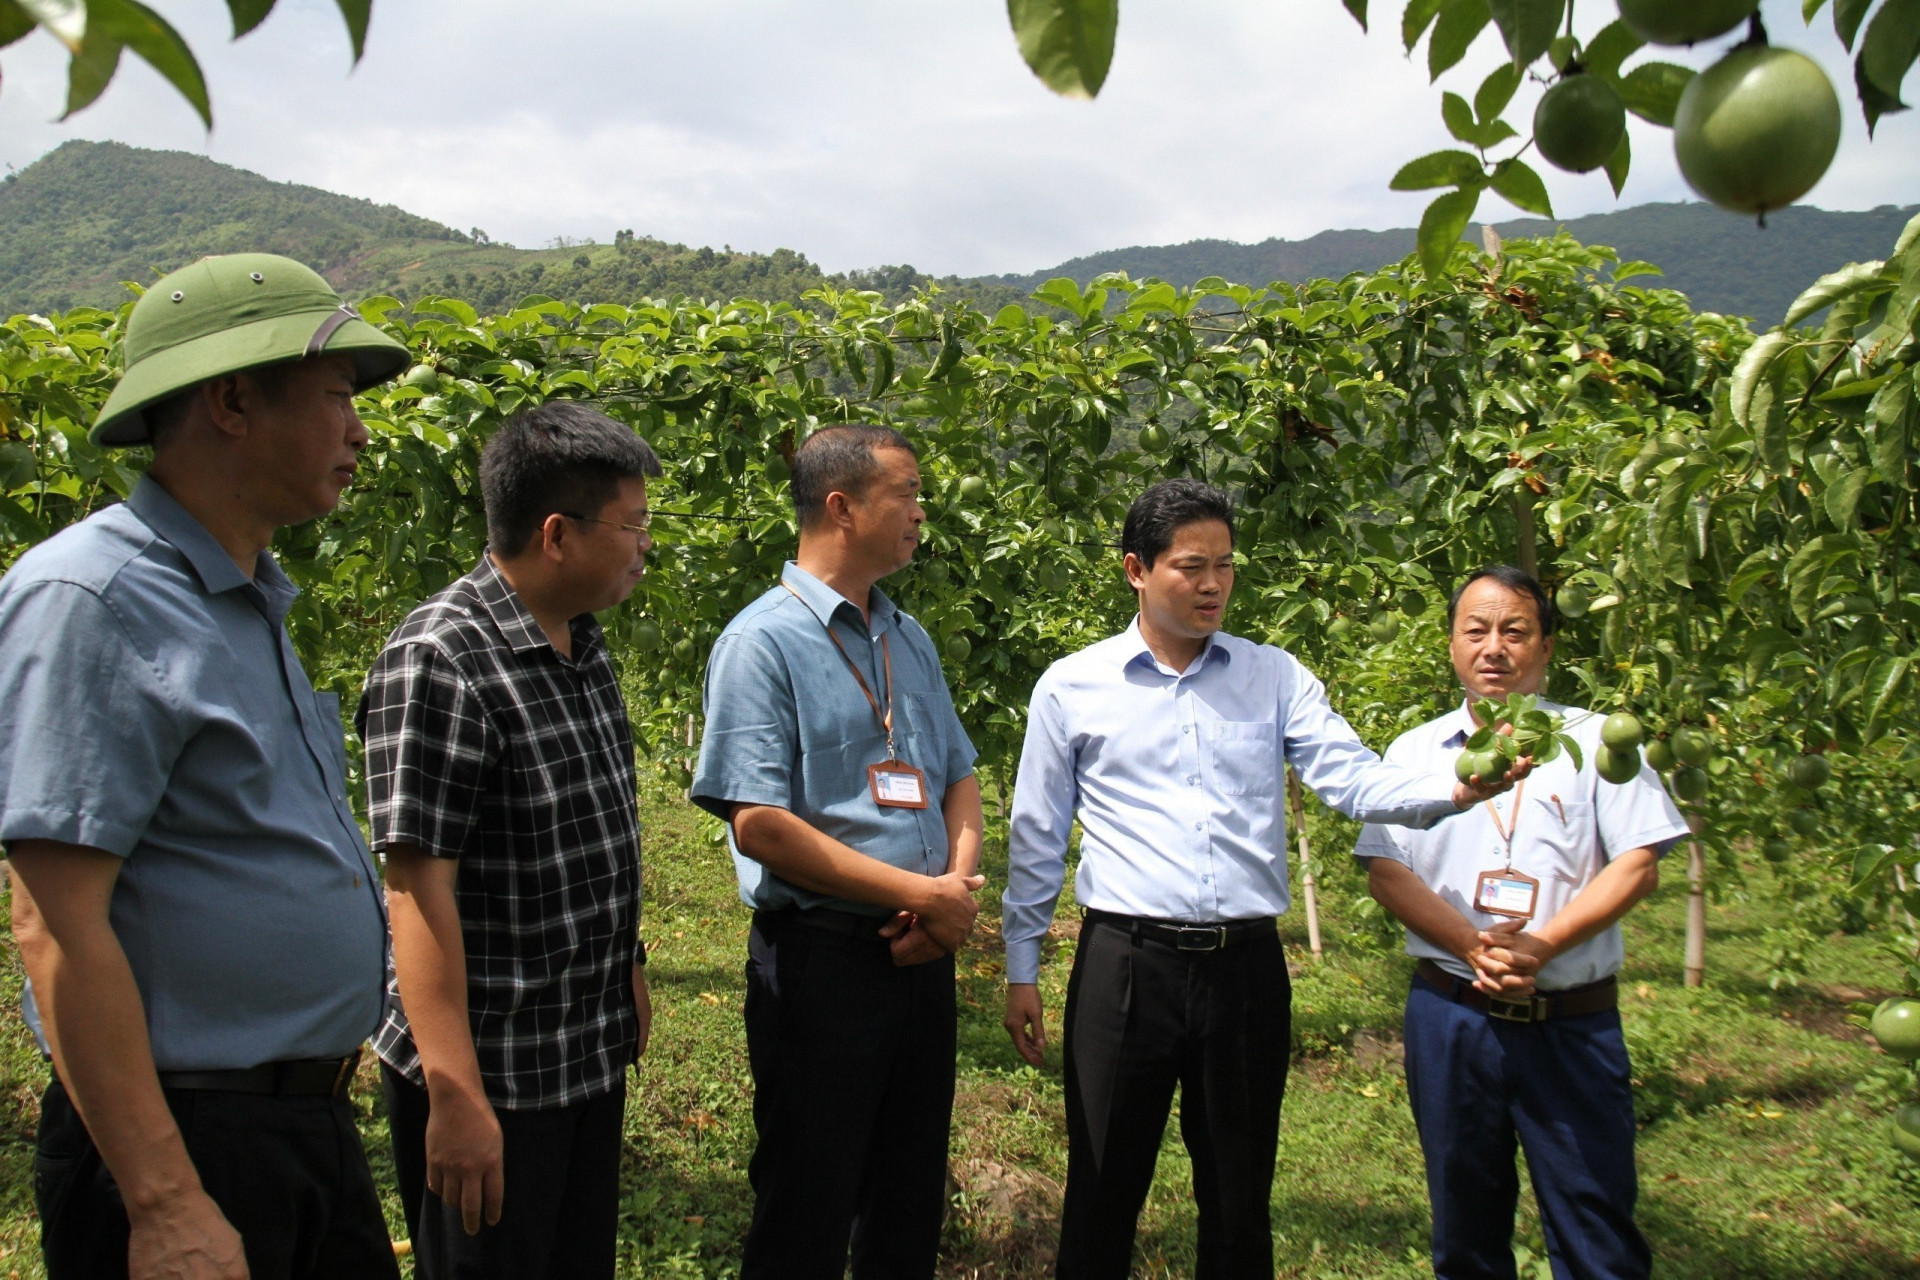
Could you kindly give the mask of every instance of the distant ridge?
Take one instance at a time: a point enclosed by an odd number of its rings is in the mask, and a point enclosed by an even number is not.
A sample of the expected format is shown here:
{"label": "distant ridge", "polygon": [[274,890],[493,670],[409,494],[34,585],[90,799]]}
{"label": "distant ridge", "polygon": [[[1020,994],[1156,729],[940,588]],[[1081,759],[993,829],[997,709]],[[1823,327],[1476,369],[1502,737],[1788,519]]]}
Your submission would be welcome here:
{"label": "distant ridge", "polygon": [[[1765,231],[1748,220],[1699,203],[1656,203],[1568,220],[1525,219],[1495,224],[1507,238],[1549,235],[1561,226],[1583,243],[1612,246],[1624,260],[1649,260],[1664,269],[1663,285],[1685,292],[1697,309],[1747,316],[1766,326],[1779,322],[1792,300],[1816,277],[1850,262],[1882,258],[1920,206],[1885,206],[1866,212],[1834,212],[1803,205],[1770,214]],[[1185,286],[1212,274],[1249,284],[1339,277],[1353,271],[1373,270],[1414,252],[1415,230],[1404,228],[1384,231],[1336,230],[1295,241],[1274,238],[1252,245],[1217,239],[1110,250],[1073,259],[1041,272],[987,277],[994,282],[1029,291],[1048,279],[1067,275],[1082,284],[1103,272],[1124,271],[1136,278],[1152,276]]]}

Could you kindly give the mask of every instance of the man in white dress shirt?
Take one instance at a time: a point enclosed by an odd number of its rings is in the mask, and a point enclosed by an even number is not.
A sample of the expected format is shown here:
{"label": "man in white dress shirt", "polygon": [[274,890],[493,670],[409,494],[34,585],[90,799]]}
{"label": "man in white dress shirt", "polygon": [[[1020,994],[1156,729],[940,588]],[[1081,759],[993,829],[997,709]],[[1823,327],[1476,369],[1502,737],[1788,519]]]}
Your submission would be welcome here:
{"label": "man in white dress shirt", "polygon": [[1060,1277],[1124,1277],[1176,1084],[1199,1210],[1199,1277],[1272,1277],[1271,1186],[1290,1045],[1290,985],[1274,918],[1288,909],[1284,769],[1290,762],[1324,802],[1354,817],[1419,825],[1473,806],[1510,783],[1459,785],[1450,766],[1417,771],[1383,764],[1329,706],[1321,683],[1291,655],[1220,631],[1234,578],[1232,505],[1225,493],[1197,481],[1178,478],[1152,486],[1130,509],[1123,533],[1124,569],[1139,598],[1139,617],[1126,631],[1055,663],[1035,686],[1012,814],[1009,880],[1002,911],[1008,970],[1006,1025],[1021,1055],[1038,1066],[1046,1039],[1037,982],[1041,950],[1062,887],[1069,834],[1077,812],[1083,830],[1075,894],[1086,912],[1070,980],[1064,1026],[1069,1162],[1057,1272]]}
{"label": "man in white dress shirt", "polygon": [[[1407,926],[1407,951],[1419,961],[1407,1004],[1404,1029],[1409,1095],[1423,1147],[1433,1214],[1433,1265],[1438,1280],[1510,1280],[1516,1272],[1511,1243],[1516,1196],[1515,1142],[1526,1152],[1555,1276],[1584,1280],[1636,1280],[1649,1274],[1651,1252],[1633,1220],[1635,1123],[1615,979],[1624,955],[1618,920],[1657,886],[1657,858],[1689,830],[1651,768],[1621,786],[1599,780],[1594,767],[1602,716],[1542,701],[1542,707],[1562,714],[1584,757],[1578,769],[1566,753],[1539,767],[1513,792],[1427,830],[1369,824],[1357,845],[1375,898]],[[1554,610],[1536,580],[1519,569],[1499,565],[1473,575],[1449,604],[1451,658],[1470,701],[1541,691],[1553,648]],[[1385,759],[1416,769],[1449,768],[1477,722],[1465,705],[1398,738]],[[1475,909],[1481,873],[1510,867],[1537,881],[1530,919],[1508,918]]]}

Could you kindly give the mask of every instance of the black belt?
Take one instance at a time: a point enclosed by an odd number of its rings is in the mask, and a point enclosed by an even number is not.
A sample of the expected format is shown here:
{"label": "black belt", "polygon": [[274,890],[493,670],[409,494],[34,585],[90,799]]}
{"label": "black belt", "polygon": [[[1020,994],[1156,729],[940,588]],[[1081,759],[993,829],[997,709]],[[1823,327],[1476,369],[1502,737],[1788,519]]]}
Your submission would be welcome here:
{"label": "black belt", "polygon": [[1139,939],[1161,942],[1181,951],[1206,952],[1222,950],[1276,934],[1276,921],[1273,916],[1205,924],[1170,921],[1131,916],[1088,908],[1082,913],[1085,922],[1120,929]]}
{"label": "black belt", "polygon": [[808,909],[791,908],[756,911],[755,920],[765,928],[791,924],[837,935],[884,943],[889,940],[880,937],[879,930],[891,917],[823,907]]}
{"label": "black belt", "polygon": [[1536,994],[1528,997],[1506,998],[1491,996],[1449,973],[1430,959],[1422,959],[1417,966],[1417,976],[1433,986],[1448,999],[1504,1021],[1528,1023],[1587,1014],[1616,1008],[1618,1003],[1618,983],[1615,977],[1557,992]]}
{"label": "black belt", "polygon": [[346,1093],[360,1056],[358,1049],[344,1058],[274,1062],[243,1069],[159,1072],[158,1076],[162,1089],[216,1091],[260,1095],[341,1097]]}

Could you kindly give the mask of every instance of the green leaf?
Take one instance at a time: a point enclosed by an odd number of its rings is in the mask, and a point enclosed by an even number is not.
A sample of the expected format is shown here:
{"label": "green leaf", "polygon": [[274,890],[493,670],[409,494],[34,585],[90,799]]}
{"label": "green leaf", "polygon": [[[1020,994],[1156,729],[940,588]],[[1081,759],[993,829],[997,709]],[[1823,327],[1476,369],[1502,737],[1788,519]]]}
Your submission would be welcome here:
{"label": "green leaf", "polygon": [[1631,166],[1630,130],[1623,130],[1618,144],[1603,166],[1615,196],[1619,196],[1623,188]]}
{"label": "green leaf", "polygon": [[1870,469],[1863,467],[1847,471],[1835,482],[1829,485],[1823,495],[1823,507],[1836,529],[1845,532],[1852,529],[1859,504],[1870,476]]}
{"label": "green leaf", "polygon": [[0,48],[10,45],[33,31],[37,25],[33,17],[14,0],[0,0]]}
{"label": "green leaf", "polygon": [[60,119],[64,120],[97,100],[116,74],[123,48],[123,43],[96,29],[83,42],[81,48],[70,56],[66,108]]}
{"label": "green leaf", "polygon": [[1548,218],[1554,217],[1547,190],[1537,172],[1518,159],[1509,159],[1502,162],[1494,169],[1491,183],[1493,190],[1524,211]]}
{"label": "green leaf", "polygon": [[1400,169],[1389,183],[1390,189],[1402,191],[1427,189],[1444,186],[1464,186],[1484,184],[1486,177],[1480,161],[1470,153],[1456,150],[1443,150],[1426,155],[1409,162]]}
{"label": "green leaf", "polygon": [[366,36],[370,20],[372,0],[335,0],[348,31],[354,52],[354,61],[357,66],[363,55]]}
{"label": "green leaf", "polygon": [[1615,283],[1639,276],[1664,276],[1664,270],[1653,263],[1640,260],[1630,260],[1616,263],[1610,276]]}
{"label": "green leaf", "polygon": [[1810,25],[1813,19],[1828,0],[1803,0],[1803,20]]}
{"label": "green leaf", "polygon": [[1640,64],[1618,81],[1620,96],[1627,109],[1652,123],[1671,128],[1680,97],[1696,73],[1692,69],[1670,63],[1657,61]]}
{"label": "green leaf", "polygon": [[1584,768],[1583,750],[1577,740],[1570,734],[1562,733],[1555,735],[1555,741],[1566,750],[1571,758],[1576,772]]}
{"label": "green leaf", "polygon": [[1867,124],[1870,140],[1874,135],[1878,120],[1882,115],[1906,110],[1906,106],[1897,96],[1888,94],[1867,76],[1863,58],[1857,58],[1855,62],[1855,90]]}
{"label": "green leaf", "polygon": [[[1861,43],[1856,73],[1898,103],[1902,80],[1920,53],[1920,0],[1884,0],[1875,14]],[[1901,106],[1890,106],[1886,110],[1899,110]]]}
{"label": "green leaf", "polygon": [[1863,685],[1862,702],[1868,709],[1867,721],[1871,725],[1882,722],[1907,683],[1913,660],[1911,656],[1889,656],[1880,657],[1869,670]]}
{"label": "green leaf", "polygon": [[1796,342],[1791,334],[1776,331],[1765,335],[1756,340],[1743,355],[1734,370],[1731,379],[1729,408],[1736,422],[1751,429],[1748,419],[1748,410],[1756,387],[1774,360]]}
{"label": "green leaf", "polygon": [[[1008,0],[1008,13],[1022,56],[1036,76],[1053,91],[1068,98],[1092,99],[1101,88],[1109,70],[1117,25],[1118,0]],[[344,9],[349,0],[340,0]]]}
{"label": "green leaf", "polygon": [[87,33],[79,51],[70,59],[68,103],[63,119],[96,101],[116,73],[123,49],[130,48],[164,77],[191,105],[209,129],[213,121],[204,78],[190,49],[172,26],[152,10],[134,0],[90,0]]}
{"label": "green leaf", "polygon": [[1873,0],[1834,0],[1833,15],[1834,28],[1844,47],[1851,51],[1860,24],[1871,7]]}
{"label": "green leaf", "polygon": [[1463,97],[1451,92],[1443,94],[1442,109],[1443,120],[1455,138],[1483,150],[1515,136],[1515,130],[1502,119],[1481,124]]}
{"label": "green leaf", "polygon": [[1359,24],[1364,32],[1368,30],[1368,19],[1367,14],[1368,0],[1343,0],[1343,5]]}
{"label": "green leaf", "polygon": [[1481,189],[1475,186],[1446,193],[1436,198],[1424,211],[1417,238],[1422,266],[1431,277],[1443,273],[1477,205]]}
{"label": "green leaf", "polygon": [[1410,54],[1439,12],[1445,0],[1408,0],[1402,19],[1402,37],[1405,50]]}
{"label": "green leaf", "polygon": [[1912,440],[1911,429],[1915,416],[1914,376],[1903,376],[1889,380],[1875,395],[1868,408],[1868,418],[1874,428],[1873,465],[1888,482],[1905,487],[1907,467]]}
{"label": "green leaf", "polygon": [[18,5],[28,13],[37,24],[45,28],[69,49],[70,55],[79,56],[88,26],[88,7],[84,0],[17,0]]}
{"label": "green leaf", "polygon": [[1783,327],[1791,327],[1837,301],[1876,283],[1884,283],[1884,263],[1878,261],[1851,264],[1835,272],[1820,277],[1794,300],[1782,322]]}
{"label": "green leaf", "polygon": [[1487,0],[1492,19],[1497,24],[1515,67],[1524,69],[1547,51],[1565,15],[1568,0]]}
{"label": "green leaf", "polygon": [[1622,22],[1617,20],[1601,29],[1585,47],[1585,64],[1589,73],[1598,75],[1610,81],[1618,81],[1620,67],[1626,58],[1643,46],[1643,41]]}
{"label": "green leaf", "polygon": [[267,17],[274,7],[276,0],[226,0],[233,25],[233,38],[237,39],[251,32]]}
{"label": "green leaf", "polygon": [[1502,63],[1487,75],[1476,92],[1474,100],[1474,111],[1480,123],[1489,123],[1497,119],[1510,102],[1522,79],[1524,70],[1509,63]]}
{"label": "green leaf", "polygon": [[1755,388],[1750,401],[1747,425],[1755,438],[1762,461],[1776,473],[1785,473],[1791,465],[1788,438],[1788,417],[1775,379],[1768,378],[1761,381]]}
{"label": "green leaf", "polygon": [[1460,61],[1474,41],[1491,21],[1488,0],[1446,0],[1428,44],[1428,64],[1431,80],[1435,79]]}

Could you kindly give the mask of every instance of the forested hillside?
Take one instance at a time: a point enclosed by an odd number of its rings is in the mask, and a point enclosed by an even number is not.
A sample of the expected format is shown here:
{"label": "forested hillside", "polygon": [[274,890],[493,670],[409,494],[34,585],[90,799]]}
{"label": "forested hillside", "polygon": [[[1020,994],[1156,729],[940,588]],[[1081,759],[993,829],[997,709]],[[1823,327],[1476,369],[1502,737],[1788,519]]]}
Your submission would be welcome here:
{"label": "forested hillside", "polygon": [[[580,302],[629,301],[642,296],[750,297],[795,302],[807,291],[828,283],[877,289],[893,301],[936,281],[908,265],[832,275],[791,249],[764,254],[669,243],[620,231],[611,245],[566,243],[530,250],[493,242],[387,206],[266,178],[189,153],[145,150],[114,143],[72,141],[6,179],[0,191],[0,315],[65,310],[78,305],[116,305],[128,299],[122,281],[146,282],[209,253],[256,250],[284,253],[316,266],[349,298],[384,292],[408,300],[430,292],[459,296],[485,312],[503,309],[535,291]],[[1017,300],[1024,292],[999,283],[972,284],[949,278],[938,283],[990,307]]]}
{"label": "forested hillside", "polygon": [[[1549,236],[1562,226],[1582,243],[1612,246],[1626,260],[1650,261],[1664,268],[1664,285],[1686,294],[1697,309],[1749,317],[1764,325],[1777,323],[1807,281],[1847,263],[1880,257],[1917,209],[1886,206],[1867,212],[1833,212],[1802,205],[1769,214],[1767,229],[1701,203],[1651,204],[1559,222],[1533,218],[1499,223],[1496,228],[1507,238]],[[1217,239],[1109,250],[1028,274],[994,277],[999,282],[1028,291],[1051,278],[1068,275],[1083,285],[1101,272],[1124,271],[1136,278],[1152,276],[1185,286],[1212,274],[1236,281],[1336,279],[1351,271],[1371,271],[1415,251],[1415,230],[1406,228],[1384,231],[1336,230],[1295,241],[1274,238],[1252,245]],[[1477,227],[1467,237],[1478,241]]]}

